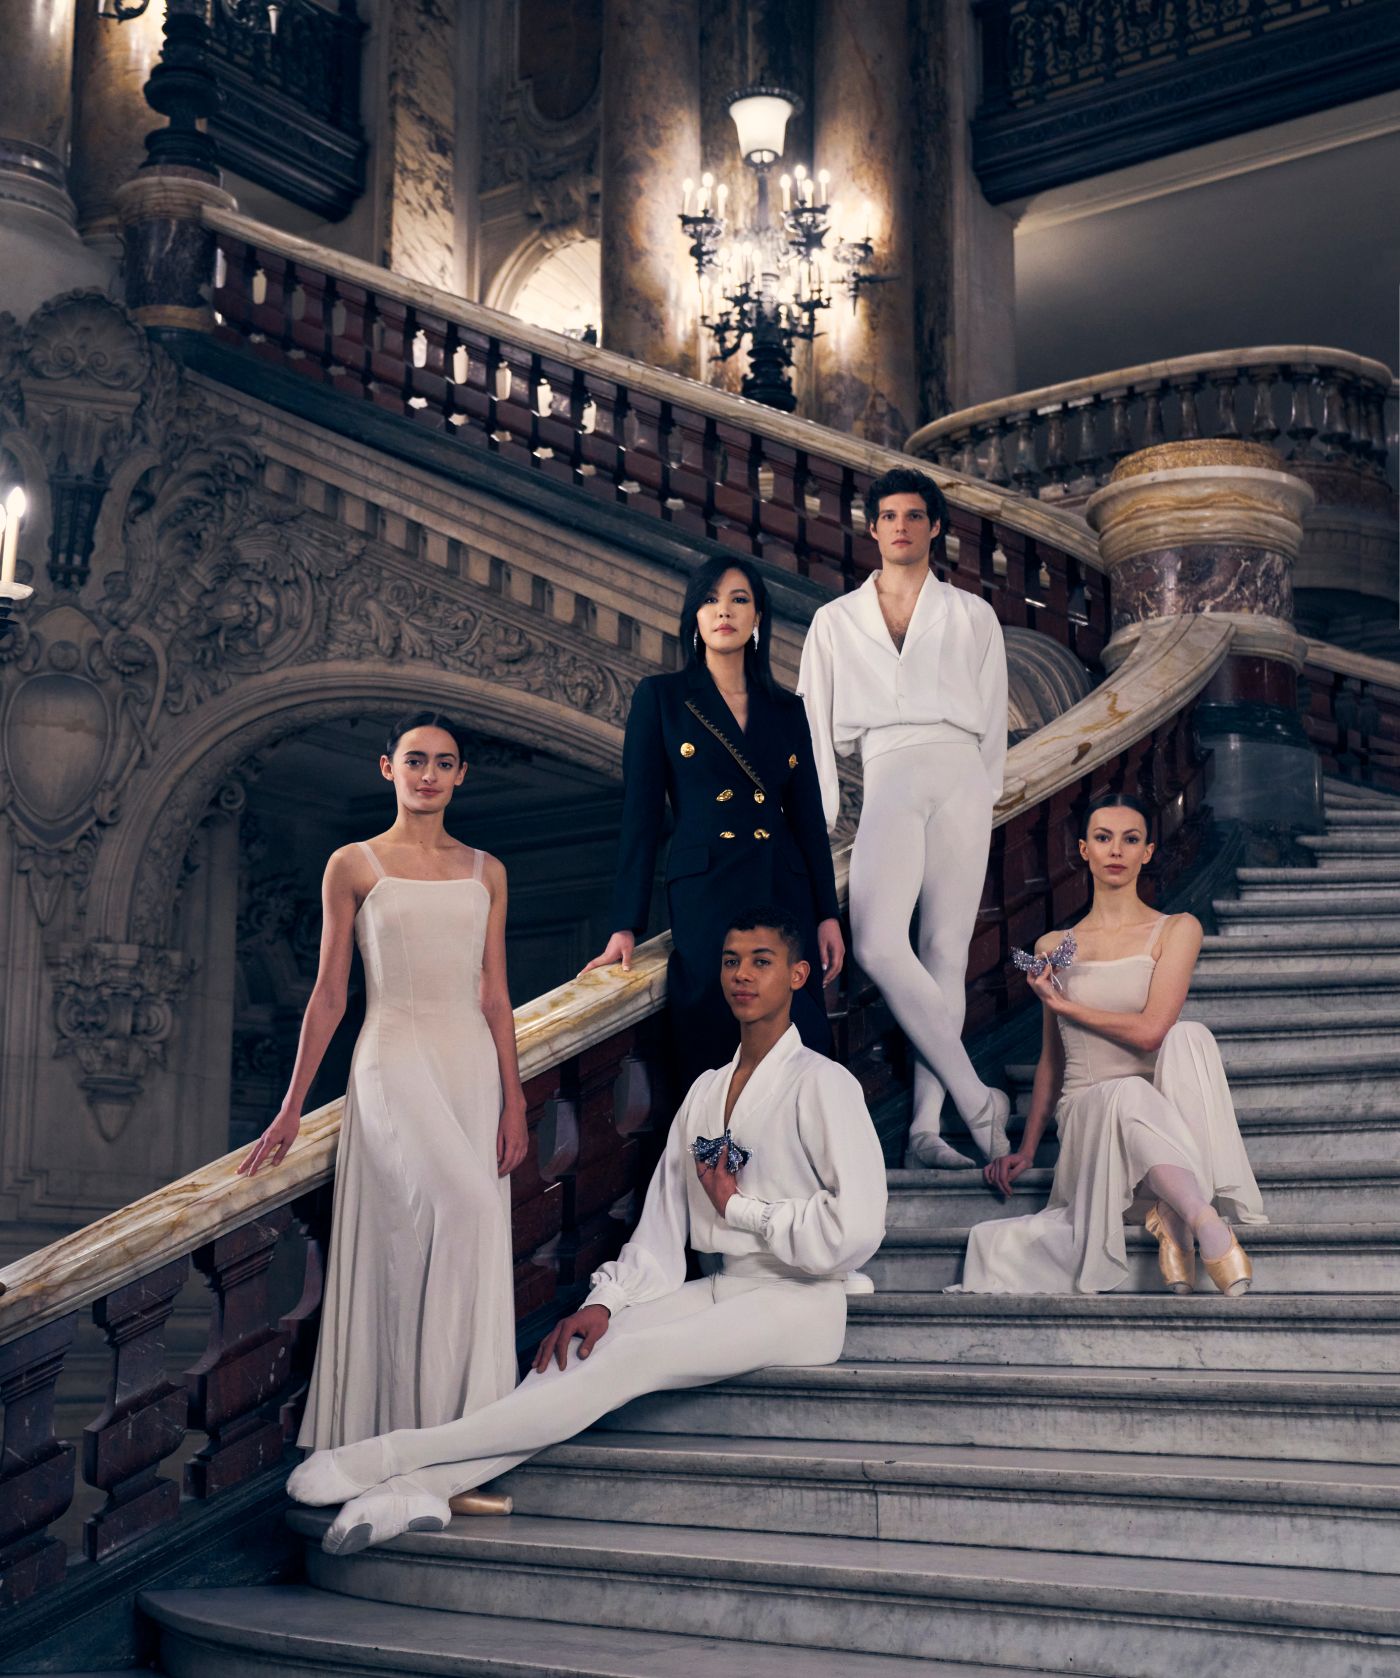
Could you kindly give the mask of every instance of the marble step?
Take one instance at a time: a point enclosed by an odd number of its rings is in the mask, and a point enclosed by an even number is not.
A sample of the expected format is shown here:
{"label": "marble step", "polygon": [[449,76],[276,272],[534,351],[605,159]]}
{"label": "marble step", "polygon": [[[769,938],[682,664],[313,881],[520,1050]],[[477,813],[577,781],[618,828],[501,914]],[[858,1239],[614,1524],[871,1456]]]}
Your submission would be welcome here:
{"label": "marble step", "polygon": [[[1287,957],[1337,957],[1342,959],[1391,956],[1400,945],[1393,925],[1386,917],[1375,921],[1369,919],[1325,921],[1315,926],[1282,921],[1275,926],[1259,927],[1241,924],[1237,930],[1205,936],[1202,947],[1201,967],[1219,956],[1234,961],[1255,957],[1265,961]],[[1225,901],[1238,907],[1238,899]]]}
{"label": "marble step", "polygon": [[1239,937],[1213,941],[1226,947],[1203,953],[1191,980],[1190,997],[1225,995],[1242,996],[1295,991],[1320,996],[1393,990],[1400,994],[1400,949],[1392,951],[1273,948],[1265,949],[1236,949],[1252,941]]}
{"label": "marble step", "polygon": [[1251,867],[1237,869],[1236,878],[1242,898],[1253,899],[1266,894],[1316,892],[1331,896],[1338,893],[1354,894],[1359,890],[1384,896],[1393,896],[1400,892],[1400,876],[1390,858],[1351,859],[1327,868],[1311,867]]}
{"label": "marble step", "polygon": [[1159,1370],[1130,1367],[961,1366],[942,1362],[893,1364],[845,1360],[826,1367],[769,1370],[707,1387],[645,1396],[603,1418],[597,1426],[608,1432],[672,1433],[824,1440],[847,1438],[999,1447],[1011,1442],[1024,1449],[1136,1453],[1396,1465],[1400,1421],[1400,1379],[1379,1374]]}
{"label": "marble step", "polygon": [[1400,1660],[1400,1604],[1393,1579],[1343,1571],[1245,1566],[1229,1562],[1068,1554],[892,1540],[530,1517],[455,1522],[446,1532],[417,1534],[345,1558],[325,1556],[317,1542],[329,1518],[324,1512],[297,1511],[290,1522],[310,1539],[306,1567],[311,1584],[374,1601],[573,1624],[590,1623],[706,1636],[721,1628],[731,1639],[921,1658],[936,1649],[940,1658],[1128,1678],[1161,1678],[1162,1673],[1219,1671],[1233,1678],[1274,1678],[1292,1670],[1316,1678],[1393,1678]]}
{"label": "marble step", "polygon": [[1293,933],[1304,930],[1328,933],[1332,927],[1365,920],[1369,924],[1368,941],[1382,947],[1400,946],[1400,890],[1354,889],[1334,892],[1271,890],[1258,890],[1238,899],[1216,900],[1214,907],[1217,923],[1225,937],[1231,937],[1237,928],[1249,932],[1264,930]]}
{"label": "marble step", "polygon": [[1031,1670],[807,1648],[786,1648],[707,1635],[695,1638],[666,1630],[634,1629],[382,1604],[297,1585],[146,1592],[140,1605],[158,1633],[161,1670],[169,1678],[297,1678],[316,1673],[377,1678],[430,1674],[437,1678],[905,1678],[1037,1678]]}
{"label": "marble step", "polygon": [[1394,794],[1337,777],[1325,777],[1323,782],[1324,804],[1329,811],[1339,807],[1361,807],[1394,808],[1400,802]]}
{"label": "marble step", "polygon": [[907,1271],[877,1259],[865,1268],[876,1280],[877,1293],[850,1299],[844,1357],[859,1362],[939,1361],[964,1365],[1007,1364],[1070,1367],[1129,1365],[1140,1368],[1400,1374],[1400,1295],[1271,1294],[1257,1291],[1237,1299],[1210,1293],[1174,1296],[1153,1276],[1154,1291],[1093,1296],[950,1294],[919,1287],[917,1263]]}
{"label": "marble step", "polygon": [[1400,987],[1345,990],[1310,986],[1299,980],[1292,989],[1205,991],[1193,986],[1180,1017],[1204,1023],[1222,1043],[1229,1037],[1277,1036],[1281,1032],[1301,1032],[1313,1038],[1336,1033],[1350,1036],[1384,1033],[1400,1039]]}
{"label": "marble step", "polygon": [[[1313,1222],[1340,1223],[1386,1221],[1400,1206],[1400,1160],[1338,1161],[1329,1159],[1254,1165],[1266,1210],[1273,1219],[1291,1224]],[[889,1172],[889,1228],[966,1226],[976,1222],[1037,1212],[1045,1205],[1054,1171],[1048,1166],[1024,1172],[1006,1200],[985,1184],[980,1171],[910,1169]]]}
{"label": "marble step", "polygon": [[1400,1574],[1400,1468],[1142,1456],[1001,1447],[622,1434],[594,1432],[540,1455],[496,1484],[514,1497],[516,1514],[592,1519],[605,1507],[611,1519],[636,1523],[723,1527],[741,1502],[745,1526],[758,1530],[981,1545],[1021,1549],[1168,1557],[1227,1554],[1241,1563],[1335,1568]]}
{"label": "marble step", "polygon": [[[1272,1224],[1237,1231],[1254,1265],[1253,1295],[1400,1295],[1400,1223]],[[958,1282],[969,1228],[927,1227],[890,1229],[879,1252],[862,1267],[879,1290],[933,1292]],[[1130,1227],[1125,1231],[1129,1274],[1124,1288],[1141,1295],[1162,1292],[1155,1240],[1142,1229]],[[1212,1285],[1202,1269],[1196,1284],[1202,1295],[1213,1293]]]}
{"label": "marble step", "polygon": [[1400,809],[1393,802],[1385,805],[1353,803],[1338,805],[1327,810],[1326,817],[1326,827],[1329,832],[1359,827],[1373,827],[1378,829],[1400,824]]}
{"label": "marble step", "polygon": [[1391,827],[1374,832],[1344,830],[1324,835],[1301,835],[1297,842],[1319,859],[1319,868],[1331,868],[1336,862],[1368,857],[1389,858],[1400,864],[1400,829]]}

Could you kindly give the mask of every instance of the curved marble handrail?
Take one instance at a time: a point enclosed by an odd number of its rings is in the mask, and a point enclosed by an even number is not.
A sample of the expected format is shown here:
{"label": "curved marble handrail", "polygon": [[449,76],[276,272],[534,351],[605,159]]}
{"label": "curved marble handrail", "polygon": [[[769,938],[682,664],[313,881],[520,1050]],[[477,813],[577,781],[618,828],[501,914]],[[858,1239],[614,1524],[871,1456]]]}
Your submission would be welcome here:
{"label": "curved marble handrail", "polygon": [[1171,440],[1248,439],[1269,443],[1295,460],[1347,465],[1373,476],[1383,473],[1390,443],[1386,406],[1397,396],[1396,375],[1384,363],[1336,348],[1298,344],[1244,347],[1155,361],[1022,392],[944,416],[912,433],[905,447],[910,453],[996,486],[1014,485],[1020,493],[1051,498],[1080,495],[1105,480],[1118,460],[1134,450]]}
{"label": "curved marble handrail", "polygon": [[[341,1115],[340,1100],[307,1114],[298,1140],[281,1166],[249,1181],[235,1172],[245,1150],[231,1153],[0,1271],[0,1345],[65,1315],[217,1237],[300,1197],[332,1177]],[[1124,663],[1088,697],[1008,753],[1005,794],[993,819],[999,827],[1143,738],[1196,697],[1224,659],[1239,626],[1223,617],[1204,615],[1146,625]],[[522,1078],[527,1080],[658,1010],[664,1003],[668,933],[639,946],[629,975],[613,968],[573,980],[515,1010]],[[844,893],[850,857],[848,844],[836,854],[838,884]]]}
{"label": "curved marble handrail", "polygon": [[[784,414],[747,399],[647,365],[602,348],[586,344],[278,230],[232,212],[205,205],[201,218],[208,228],[327,275],[510,344],[514,348],[589,373],[781,445],[871,475],[911,463],[906,455]],[[1097,543],[1079,518],[1056,509],[1028,504],[1023,498],[938,466],[932,469],[952,505],[1048,543],[1099,570]]]}
{"label": "curved marble handrail", "polygon": [[1400,664],[1344,649],[1322,641],[1308,640],[1306,644],[1306,664],[1340,675],[1351,677],[1400,692]]}

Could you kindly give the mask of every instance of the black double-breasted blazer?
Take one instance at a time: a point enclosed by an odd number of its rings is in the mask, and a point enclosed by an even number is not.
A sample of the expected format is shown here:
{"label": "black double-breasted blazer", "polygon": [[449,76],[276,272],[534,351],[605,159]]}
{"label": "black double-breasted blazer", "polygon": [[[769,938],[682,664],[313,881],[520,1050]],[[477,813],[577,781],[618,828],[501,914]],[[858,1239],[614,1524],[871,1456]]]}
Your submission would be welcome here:
{"label": "black double-breasted blazer", "polygon": [[729,1059],[739,1034],[721,993],[719,970],[723,936],[736,912],[761,904],[777,904],[800,927],[813,975],[794,1003],[794,1021],[808,1044],[826,1053],[831,1045],[823,1002],[816,925],[839,914],[831,856],[805,709],[796,695],[749,690],[747,728],[742,731],[704,667],[693,665],[680,672],[646,678],[635,689],[624,745],[624,802],[611,927],[643,935],[668,802],[676,819],[667,861],[666,886],[674,948],[668,980],[668,1001],[678,1066],[685,1079]]}

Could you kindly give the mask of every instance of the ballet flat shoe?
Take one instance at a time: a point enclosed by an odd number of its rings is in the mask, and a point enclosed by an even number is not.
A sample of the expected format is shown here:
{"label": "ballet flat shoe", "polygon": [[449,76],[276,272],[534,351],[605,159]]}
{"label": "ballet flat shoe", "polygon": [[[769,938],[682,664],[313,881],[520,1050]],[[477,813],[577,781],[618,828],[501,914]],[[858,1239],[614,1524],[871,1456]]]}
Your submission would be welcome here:
{"label": "ballet flat shoe", "polygon": [[1215,1286],[1222,1294],[1238,1297],[1249,1291],[1253,1276],[1252,1263],[1232,1231],[1230,1248],[1219,1258],[1214,1260],[1206,1259],[1203,1254],[1201,1262]]}
{"label": "ballet flat shoe", "polygon": [[991,1087],[987,1101],[976,1117],[967,1124],[973,1140],[990,1163],[1011,1151],[1006,1128],[1011,1109],[1010,1097],[1002,1089]]}
{"label": "ballet flat shoe", "polygon": [[478,1491],[467,1491],[455,1495],[449,1499],[449,1509],[454,1516],[505,1516],[513,1513],[513,1498],[507,1495],[486,1493]]}
{"label": "ballet flat shoe", "polygon": [[348,1475],[336,1460],[339,1452],[333,1449],[317,1450],[293,1470],[287,1481],[287,1493],[296,1502],[311,1506],[342,1504],[356,1497],[378,1481],[365,1482]]}
{"label": "ballet flat shoe", "polygon": [[975,1161],[960,1153],[938,1134],[926,1135],[910,1135],[908,1147],[909,1160],[917,1166],[927,1169],[975,1169]]}
{"label": "ballet flat shoe", "polygon": [[1188,1294],[1194,1291],[1196,1266],[1194,1248],[1184,1250],[1172,1236],[1158,1202],[1148,1213],[1145,1220],[1145,1229],[1157,1240],[1159,1270],[1168,1289],[1177,1294]]}
{"label": "ballet flat shoe", "polygon": [[355,1553],[372,1545],[383,1544],[406,1532],[443,1530],[450,1521],[451,1511],[445,1502],[425,1492],[404,1495],[377,1488],[346,1503],[322,1539],[322,1549],[327,1554],[341,1556]]}

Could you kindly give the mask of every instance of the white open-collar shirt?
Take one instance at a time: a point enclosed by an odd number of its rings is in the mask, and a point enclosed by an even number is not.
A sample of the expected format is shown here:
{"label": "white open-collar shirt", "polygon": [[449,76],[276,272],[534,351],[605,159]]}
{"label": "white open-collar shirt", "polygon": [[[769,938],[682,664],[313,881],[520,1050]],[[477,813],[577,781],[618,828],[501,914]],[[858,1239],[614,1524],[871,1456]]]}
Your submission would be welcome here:
{"label": "white open-collar shirt", "polygon": [[859,743],[863,762],[897,747],[958,738],[956,730],[976,742],[995,798],[1002,788],[1007,741],[1007,672],[1003,634],[992,607],[982,598],[941,581],[930,571],[921,589],[902,649],[896,649],[882,612],[874,572],[860,588],[820,607],[814,616],[802,651],[798,689],[806,705],[827,825],[833,828],[840,810],[836,755],[849,755]]}

